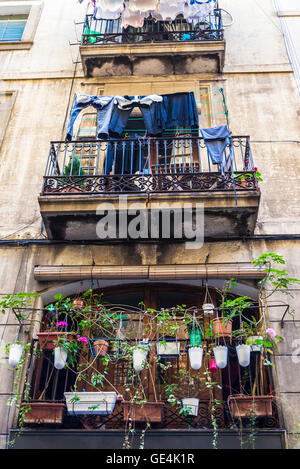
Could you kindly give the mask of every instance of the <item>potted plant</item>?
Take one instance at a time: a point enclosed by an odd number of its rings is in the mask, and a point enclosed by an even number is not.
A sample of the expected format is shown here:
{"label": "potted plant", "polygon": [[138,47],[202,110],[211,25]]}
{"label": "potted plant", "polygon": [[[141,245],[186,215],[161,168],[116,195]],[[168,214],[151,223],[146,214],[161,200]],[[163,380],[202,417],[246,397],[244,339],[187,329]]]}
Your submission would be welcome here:
{"label": "potted plant", "polygon": [[156,346],[157,356],[161,358],[170,358],[168,359],[178,358],[180,354],[181,348],[181,342],[175,338],[173,337],[163,337],[156,342]]}
{"label": "potted plant", "polygon": [[232,395],[228,397],[228,402],[229,408],[231,413],[234,418],[249,418],[253,416],[260,417],[272,416],[272,407],[273,395]]}
{"label": "potted plant", "polygon": [[24,413],[23,419],[23,423],[25,424],[44,425],[42,424],[51,425],[61,425],[63,421],[65,406],[64,402],[58,402],[38,400],[31,400],[28,402],[23,401],[21,405],[21,413]]}
{"label": "potted plant", "polygon": [[249,345],[245,344],[238,344],[240,345],[236,346],[236,351],[238,358],[238,359],[240,366],[245,367],[249,366],[250,362],[250,358],[251,348]]}
{"label": "potted plant", "polygon": [[228,350],[227,346],[222,345],[218,345],[214,347],[213,346],[213,351],[217,367],[221,369],[225,368],[227,366],[228,354]]}
{"label": "potted plant", "polygon": [[163,421],[163,416],[164,402],[159,402],[143,400],[136,400],[134,401],[125,401],[121,404],[123,405],[124,417],[123,417],[125,421],[143,422],[154,423],[159,423]]}
{"label": "potted plant", "polygon": [[203,348],[201,347],[190,347],[188,351],[189,355],[189,359],[191,368],[195,370],[199,370],[200,369],[202,365],[203,353]]}
{"label": "potted plant", "polygon": [[[45,350],[52,350],[59,345],[60,341],[64,342],[72,340],[77,336],[74,332],[61,331],[57,330],[58,331],[52,331],[50,330],[45,332],[40,332],[37,334],[39,342],[40,347]],[[56,324],[56,328],[58,329],[62,328],[65,329],[68,327],[68,323],[65,321],[58,321]]]}
{"label": "potted plant", "polygon": [[[81,189],[84,183],[83,179],[79,176],[84,176],[85,172],[81,166],[79,158],[76,155],[64,168],[63,176],[62,181],[67,185],[63,189],[64,192],[81,192],[80,188]],[[68,186],[71,185],[71,187]]]}
{"label": "potted plant", "polygon": [[6,345],[6,351],[8,354],[8,363],[10,367],[15,368],[19,363],[23,354],[24,348],[24,344],[21,342],[17,341],[14,343],[10,343]]}
{"label": "potted plant", "polygon": [[199,400],[198,398],[186,397],[182,399],[183,410],[186,412],[187,415],[195,417],[198,416]]}
{"label": "potted plant", "polygon": [[113,413],[117,398],[117,392],[104,392],[100,391],[94,392],[77,392],[65,392],[64,394],[66,401],[67,406],[67,410],[69,414],[81,415],[90,415],[88,414],[97,415],[108,415]]}
{"label": "potted plant", "polygon": [[133,346],[133,367],[135,371],[140,372],[145,366],[147,358],[147,356],[151,348],[151,346],[146,339],[145,341],[141,341],[138,345]]}

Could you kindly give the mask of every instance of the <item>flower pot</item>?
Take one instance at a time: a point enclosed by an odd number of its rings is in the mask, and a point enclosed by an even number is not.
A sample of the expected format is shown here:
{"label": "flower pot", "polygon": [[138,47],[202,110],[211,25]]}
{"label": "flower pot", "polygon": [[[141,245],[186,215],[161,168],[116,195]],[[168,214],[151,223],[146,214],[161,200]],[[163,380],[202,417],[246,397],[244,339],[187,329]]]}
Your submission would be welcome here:
{"label": "flower pot", "polygon": [[216,362],[217,367],[222,369],[226,367],[227,365],[228,353],[228,349],[226,346],[222,346],[221,345],[214,347],[213,350]]}
{"label": "flower pot", "polygon": [[[66,399],[67,409],[69,414],[84,415],[90,414],[97,415],[107,415],[112,413],[116,404],[117,396],[117,392],[78,392],[74,393],[70,392],[65,392],[64,394]],[[78,397],[80,400],[73,402],[72,399]]]}
{"label": "flower pot", "polygon": [[148,402],[139,404],[137,403],[132,403],[128,401],[122,402],[124,414],[124,419],[125,421],[129,420],[137,422],[161,422],[163,418],[163,412],[164,402]]}
{"label": "flower pot", "polygon": [[105,356],[107,353],[109,345],[109,342],[104,339],[98,339],[93,341],[93,347],[94,355],[95,357],[100,356]]}
{"label": "flower pot", "polygon": [[189,354],[190,365],[192,369],[197,370],[198,370],[201,368],[202,364],[203,352],[203,348],[199,347],[191,347],[188,352]]}
{"label": "flower pot", "polygon": [[254,396],[236,395],[232,395],[228,397],[228,403],[231,413],[234,418],[249,418],[253,414],[257,417],[261,417],[272,416],[272,404],[273,396]]}
{"label": "flower pot", "polygon": [[250,346],[245,344],[241,344],[241,345],[236,346],[236,350],[240,366],[245,367],[247,367],[250,363],[250,356],[251,348]]}
{"label": "flower pot", "polygon": [[138,372],[142,370],[144,367],[147,359],[148,351],[141,348],[137,348],[133,350],[133,366],[134,370]]}
{"label": "flower pot", "polygon": [[211,324],[214,335],[215,335],[219,337],[231,337],[232,331],[232,320],[227,321],[225,318],[216,318],[212,320]]}
{"label": "flower pot", "polygon": [[162,339],[162,341],[156,343],[157,355],[161,357],[162,358],[177,358],[180,354],[180,342],[167,340]]}
{"label": "flower pot", "polygon": [[199,399],[197,398],[183,398],[182,401],[183,406],[189,413],[189,415],[194,416],[198,416]]}
{"label": "flower pot", "polygon": [[54,350],[54,367],[59,370],[64,368],[66,364],[68,353],[68,351],[63,347],[56,347]]}
{"label": "flower pot", "polygon": [[50,424],[57,425],[62,424],[65,406],[65,404],[61,402],[33,401],[27,403],[22,403],[21,407],[24,408],[23,409],[30,405],[30,410],[25,412],[23,420],[25,424]]}
{"label": "flower pot", "polygon": [[24,346],[20,344],[11,344],[9,347],[9,353],[8,362],[9,366],[13,367],[13,368],[17,366],[17,365],[20,361],[24,348]]}
{"label": "flower pot", "polygon": [[79,299],[75,299],[73,303],[76,308],[80,309],[84,308],[84,301]]}
{"label": "flower pot", "polygon": [[201,345],[202,339],[202,333],[200,329],[195,329],[190,332],[190,346],[193,347],[198,347]]}
{"label": "flower pot", "polygon": [[57,340],[62,337],[67,337],[69,341],[70,340],[74,339],[75,335],[71,333],[65,332],[41,332],[37,334],[39,342],[40,347],[46,350],[53,350],[56,346],[56,345],[53,341]]}
{"label": "flower pot", "polygon": [[214,304],[210,303],[205,303],[202,305],[202,309],[204,313],[204,316],[212,316],[214,313],[214,308],[215,310]]}
{"label": "flower pot", "polygon": [[217,373],[218,369],[216,362],[216,360],[215,359],[211,359],[210,361],[209,370],[211,373]]}
{"label": "flower pot", "polygon": [[263,340],[263,337],[261,336],[250,336],[249,338],[248,336],[247,342],[250,346],[251,347],[251,351],[256,352],[262,352],[263,348],[263,345],[261,344],[255,344],[256,340]]}

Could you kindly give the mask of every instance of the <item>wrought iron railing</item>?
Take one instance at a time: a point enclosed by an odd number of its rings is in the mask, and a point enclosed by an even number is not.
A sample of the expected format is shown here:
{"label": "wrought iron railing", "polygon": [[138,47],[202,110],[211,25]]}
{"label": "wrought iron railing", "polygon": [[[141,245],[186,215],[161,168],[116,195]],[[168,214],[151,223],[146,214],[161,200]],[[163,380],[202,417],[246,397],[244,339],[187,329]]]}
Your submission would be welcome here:
{"label": "wrought iron railing", "polygon": [[212,164],[207,148],[203,139],[199,137],[182,136],[184,137],[146,138],[142,137],[122,139],[78,141],[55,141],[51,142],[44,178],[42,194],[53,195],[69,193],[89,194],[110,193],[150,193],[181,192],[234,191],[245,191],[257,189],[256,173],[251,152],[249,137],[245,136],[232,137],[223,152],[223,164]]}
{"label": "wrought iron railing", "polygon": [[121,23],[121,18],[115,20],[97,19],[92,15],[86,15],[83,29],[82,40],[83,45],[114,43],[130,43],[182,41],[200,41],[223,40],[223,33],[222,14],[220,9],[215,9],[213,13],[209,14],[204,20],[187,22],[184,18],[178,18],[173,21],[159,21],[152,19],[146,19],[142,28],[138,28],[128,27],[123,29]]}

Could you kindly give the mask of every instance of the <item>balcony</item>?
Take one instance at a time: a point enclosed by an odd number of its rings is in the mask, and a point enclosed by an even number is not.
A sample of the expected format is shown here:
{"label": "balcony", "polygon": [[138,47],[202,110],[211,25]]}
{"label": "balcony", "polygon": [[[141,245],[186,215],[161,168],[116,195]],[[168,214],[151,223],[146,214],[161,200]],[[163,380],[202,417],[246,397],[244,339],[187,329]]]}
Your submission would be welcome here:
{"label": "balcony", "polygon": [[118,75],[122,76],[139,75],[160,75],[202,73],[221,73],[224,65],[225,45],[222,21],[222,14],[220,9],[216,9],[205,20],[188,22],[183,18],[178,18],[173,21],[157,21],[153,19],[146,19],[142,28],[122,28],[120,19],[115,20],[95,19],[93,15],[86,15],[80,47],[80,51],[84,72],[87,77]]}
{"label": "balcony", "polygon": [[[134,422],[133,437],[138,448],[142,431],[149,423],[146,434],[146,448],[176,448],[179,433],[182,439],[179,448],[211,448],[216,444],[220,447],[235,448],[252,446],[283,448],[283,430],[280,430],[278,410],[272,391],[274,387],[270,367],[262,366],[263,358],[262,351],[251,350],[248,365],[242,364],[235,348],[240,342],[239,332],[240,322],[238,316],[230,322],[231,329],[215,329],[217,307],[212,315],[207,316],[199,306],[165,308],[160,310],[146,310],[133,306],[107,304],[90,309],[81,302],[67,312],[60,312],[52,304],[50,310],[38,310],[43,320],[42,333],[32,343],[27,379],[30,384],[30,394],[23,398],[23,423],[26,428],[16,442],[16,449],[25,444],[29,447],[51,447],[59,437],[59,447],[72,447],[79,437],[84,441],[92,435],[91,447],[106,448],[121,448],[126,434],[131,432],[130,421]],[[51,326],[59,320],[67,321],[69,332],[88,324],[85,334],[88,338],[86,343],[82,341],[75,360],[71,363],[69,351],[67,366],[62,366],[53,353],[54,346]],[[259,314],[257,305],[244,310],[243,318],[246,322]],[[216,355],[216,344],[220,344],[228,353],[225,366]],[[189,347],[202,349],[201,361],[192,359]],[[136,350],[147,351],[142,362],[134,355]],[[148,339],[144,349],[135,348],[146,335]],[[213,369],[211,359],[214,353],[218,366]],[[113,403],[107,400],[108,394],[116,394]],[[210,337],[206,335],[210,328],[217,334]],[[183,401],[188,396],[194,399],[193,403]],[[95,338],[96,329],[99,337],[107,337],[100,340]],[[172,329],[173,338],[166,337]],[[70,394],[78,396],[71,401]],[[71,336],[67,341],[75,341]],[[194,325],[189,329],[186,324]]]}
{"label": "balcony", "polygon": [[[41,213],[49,239],[84,240],[100,239],[96,232],[97,224],[106,211],[113,210],[119,215],[129,208],[137,208],[149,218],[149,229],[144,237],[151,238],[152,234],[150,214],[154,212],[169,213],[171,209],[191,210],[191,217],[194,217],[196,204],[204,204],[204,233],[206,238],[236,237],[248,235],[254,232],[259,203],[260,194],[252,157],[249,137],[231,137],[230,142],[223,151],[223,166],[212,164],[204,140],[200,137],[170,137],[160,138],[146,137],[121,139],[77,141],[57,141],[51,143],[42,189],[39,199]],[[171,229],[170,238],[176,237]],[[162,239],[160,232],[155,238]]]}

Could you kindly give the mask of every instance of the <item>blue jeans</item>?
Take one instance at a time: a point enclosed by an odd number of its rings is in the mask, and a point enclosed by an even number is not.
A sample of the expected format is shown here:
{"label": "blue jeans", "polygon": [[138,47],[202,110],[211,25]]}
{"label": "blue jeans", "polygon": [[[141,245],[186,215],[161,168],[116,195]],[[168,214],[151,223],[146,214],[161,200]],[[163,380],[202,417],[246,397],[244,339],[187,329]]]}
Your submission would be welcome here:
{"label": "blue jeans", "polygon": [[74,103],[70,112],[70,117],[66,133],[66,140],[72,140],[73,132],[73,127],[76,119],[81,111],[86,108],[90,106],[94,107],[97,111],[97,138],[108,138],[108,130],[114,106],[114,97],[112,96],[106,97],[94,95],[82,95],[78,94],[80,95],[76,95]]}

